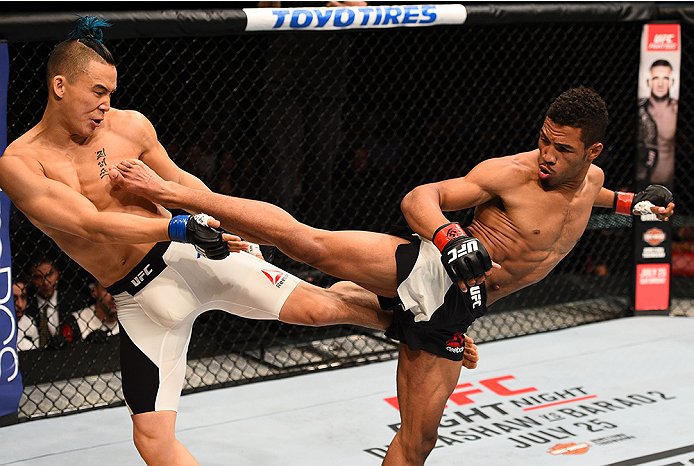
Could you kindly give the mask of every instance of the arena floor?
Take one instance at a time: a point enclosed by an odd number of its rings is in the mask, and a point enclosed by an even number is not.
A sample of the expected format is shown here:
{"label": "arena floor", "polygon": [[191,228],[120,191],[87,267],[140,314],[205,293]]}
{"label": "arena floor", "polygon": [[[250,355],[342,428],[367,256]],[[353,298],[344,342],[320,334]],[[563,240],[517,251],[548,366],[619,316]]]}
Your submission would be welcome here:
{"label": "arena floor", "polygon": [[[690,423],[694,416],[694,319],[686,317],[635,317],[597,323],[536,335],[527,336],[479,345],[482,358],[479,369],[464,372],[444,414],[439,440],[426,465],[639,465],[662,466],[694,464],[694,437]],[[393,404],[396,361],[391,361],[188,395],[181,399],[177,435],[203,465],[272,466],[332,465],[337,466],[378,465],[399,421],[398,413]],[[0,428],[0,465],[64,466],[76,464],[107,466],[143,464],[130,441],[131,427],[126,408],[112,408]]]}

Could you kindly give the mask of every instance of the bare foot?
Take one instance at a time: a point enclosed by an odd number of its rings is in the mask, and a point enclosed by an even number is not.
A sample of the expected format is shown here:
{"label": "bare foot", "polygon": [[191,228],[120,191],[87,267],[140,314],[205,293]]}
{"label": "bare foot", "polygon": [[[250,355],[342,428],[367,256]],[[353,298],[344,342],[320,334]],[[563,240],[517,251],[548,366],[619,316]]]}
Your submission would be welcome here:
{"label": "bare foot", "polygon": [[112,185],[162,204],[165,189],[165,181],[160,177],[150,168],[140,160],[134,159],[130,160],[124,160],[113,166],[109,170],[109,175]]}

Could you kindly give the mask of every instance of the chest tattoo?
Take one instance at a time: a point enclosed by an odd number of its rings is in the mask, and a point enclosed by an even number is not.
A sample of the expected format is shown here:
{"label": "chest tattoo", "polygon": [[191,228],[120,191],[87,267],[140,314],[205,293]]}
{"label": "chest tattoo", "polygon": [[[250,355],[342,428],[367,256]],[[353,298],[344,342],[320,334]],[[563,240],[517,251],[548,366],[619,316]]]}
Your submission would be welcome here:
{"label": "chest tattoo", "polygon": [[100,171],[99,174],[101,179],[108,175],[107,164],[106,159],[105,148],[103,148],[96,152],[96,160]]}

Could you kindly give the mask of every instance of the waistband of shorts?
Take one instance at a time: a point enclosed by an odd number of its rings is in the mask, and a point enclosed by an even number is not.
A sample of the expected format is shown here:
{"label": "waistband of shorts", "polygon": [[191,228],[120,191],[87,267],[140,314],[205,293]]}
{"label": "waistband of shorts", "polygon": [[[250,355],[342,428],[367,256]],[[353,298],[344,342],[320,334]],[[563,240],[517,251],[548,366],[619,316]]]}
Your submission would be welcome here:
{"label": "waistband of shorts", "polygon": [[160,274],[167,266],[163,258],[164,254],[170,246],[171,242],[157,242],[141,261],[124,277],[108,287],[107,290],[112,296],[125,292],[134,295]]}

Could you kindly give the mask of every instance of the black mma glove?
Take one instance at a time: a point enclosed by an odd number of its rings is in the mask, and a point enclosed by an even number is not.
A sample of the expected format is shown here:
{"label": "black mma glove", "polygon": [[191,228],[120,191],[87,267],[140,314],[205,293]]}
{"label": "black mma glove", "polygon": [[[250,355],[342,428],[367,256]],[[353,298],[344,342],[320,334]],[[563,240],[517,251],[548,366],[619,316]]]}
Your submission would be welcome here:
{"label": "black mma glove", "polygon": [[433,242],[441,252],[443,264],[452,281],[456,283],[462,280],[466,283],[468,279],[482,276],[492,268],[492,261],[487,251],[480,241],[473,237],[467,236],[458,223],[450,223],[437,228],[433,238]]}
{"label": "black mma glove", "polygon": [[642,191],[636,194],[627,192],[615,192],[614,208],[616,213],[624,215],[643,215],[652,213],[650,208],[654,206],[661,207],[666,207],[670,202],[674,202],[674,198],[671,192],[665,187],[661,185],[650,185]]}
{"label": "black mma glove", "polygon": [[193,244],[200,255],[209,259],[220,260],[226,258],[230,253],[226,243],[222,238],[222,230],[207,226],[207,220],[213,217],[203,214],[199,214],[194,216],[186,215],[180,215],[172,218],[170,222],[168,230],[171,241]]}

